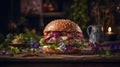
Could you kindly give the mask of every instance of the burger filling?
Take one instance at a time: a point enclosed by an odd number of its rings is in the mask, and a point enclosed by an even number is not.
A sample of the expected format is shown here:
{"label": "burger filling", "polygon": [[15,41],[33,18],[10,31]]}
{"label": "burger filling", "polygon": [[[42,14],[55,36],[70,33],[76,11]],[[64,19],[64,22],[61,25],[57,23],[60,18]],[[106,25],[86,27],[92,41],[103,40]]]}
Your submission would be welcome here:
{"label": "burger filling", "polygon": [[78,32],[47,32],[49,33],[44,33],[44,37],[40,40],[40,44],[41,46],[51,48],[51,47],[55,49],[59,49],[64,51],[65,50],[75,48],[81,48],[82,46],[86,46],[86,44],[84,43],[86,43],[83,37],[82,33]]}

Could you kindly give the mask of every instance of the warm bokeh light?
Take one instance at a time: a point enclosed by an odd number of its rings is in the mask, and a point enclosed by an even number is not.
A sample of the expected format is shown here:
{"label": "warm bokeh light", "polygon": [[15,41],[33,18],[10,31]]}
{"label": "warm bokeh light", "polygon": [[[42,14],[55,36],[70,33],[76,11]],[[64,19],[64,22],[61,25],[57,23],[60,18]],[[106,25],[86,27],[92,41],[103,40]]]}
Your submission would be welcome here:
{"label": "warm bokeh light", "polygon": [[111,32],[112,31],[111,27],[108,27],[108,32]]}
{"label": "warm bokeh light", "polygon": [[104,31],[103,27],[101,27],[102,33]]}

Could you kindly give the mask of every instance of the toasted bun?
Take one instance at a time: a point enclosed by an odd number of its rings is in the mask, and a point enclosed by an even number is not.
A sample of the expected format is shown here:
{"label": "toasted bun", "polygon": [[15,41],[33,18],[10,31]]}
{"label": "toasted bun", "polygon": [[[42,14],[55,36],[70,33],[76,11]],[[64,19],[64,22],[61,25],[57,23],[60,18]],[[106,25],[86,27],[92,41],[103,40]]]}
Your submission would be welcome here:
{"label": "toasted bun", "polygon": [[52,48],[44,47],[43,47],[43,52],[47,53],[60,54],[67,54],[76,53],[77,51],[77,50],[73,48],[73,49],[62,51],[59,49]]}
{"label": "toasted bun", "polygon": [[56,20],[52,21],[45,27],[44,32],[44,33],[54,31],[58,31],[71,32],[82,32],[81,28],[75,23],[73,21],[69,20],[61,19]]}

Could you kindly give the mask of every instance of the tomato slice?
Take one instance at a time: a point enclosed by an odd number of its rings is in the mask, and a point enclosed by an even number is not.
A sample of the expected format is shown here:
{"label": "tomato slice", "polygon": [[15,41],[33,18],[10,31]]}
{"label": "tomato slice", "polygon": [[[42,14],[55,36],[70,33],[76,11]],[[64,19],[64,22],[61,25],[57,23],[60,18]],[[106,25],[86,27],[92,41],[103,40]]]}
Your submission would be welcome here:
{"label": "tomato slice", "polygon": [[44,33],[44,37],[45,36],[49,33]]}
{"label": "tomato slice", "polygon": [[67,39],[73,39],[74,37],[70,35],[66,36],[69,38]]}
{"label": "tomato slice", "polygon": [[45,36],[46,41],[47,40],[51,38],[51,36],[47,36],[49,35]]}

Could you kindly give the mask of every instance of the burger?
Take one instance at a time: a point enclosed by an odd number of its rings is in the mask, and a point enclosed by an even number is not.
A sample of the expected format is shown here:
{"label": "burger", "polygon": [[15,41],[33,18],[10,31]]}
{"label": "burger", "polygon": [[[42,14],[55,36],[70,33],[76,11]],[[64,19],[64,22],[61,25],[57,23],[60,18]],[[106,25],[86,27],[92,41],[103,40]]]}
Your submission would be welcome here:
{"label": "burger", "polygon": [[46,27],[45,27],[43,32],[44,36],[45,37],[41,38],[39,42],[42,48],[42,51],[46,53],[76,53],[77,50],[78,52],[78,49],[81,49],[83,45],[83,43],[82,45],[84,39],[82,31],[80,27],[74,22],[70,20],[64,19],[56,19],[58,20],[54,20],[47,24]]}

